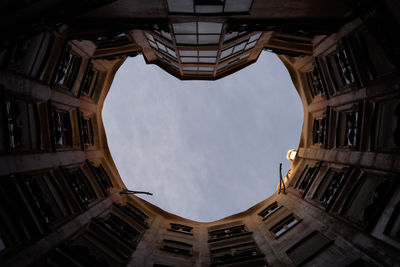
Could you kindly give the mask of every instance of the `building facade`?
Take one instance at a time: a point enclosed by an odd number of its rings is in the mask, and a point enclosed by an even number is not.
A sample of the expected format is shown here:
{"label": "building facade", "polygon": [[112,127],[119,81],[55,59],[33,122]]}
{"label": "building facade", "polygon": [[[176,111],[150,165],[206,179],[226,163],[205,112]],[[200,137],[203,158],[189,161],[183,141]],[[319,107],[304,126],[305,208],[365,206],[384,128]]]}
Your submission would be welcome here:
{"label": "building facade", "polygon": [[[158,0],[72,1],[44,1],[0,3],[5,12],[0,18],[3,34],[0,40],[0,141],[0,264],[6,266],[400,266],[400,261],[400,83],[399,4],[395,1],[302,1],[222,0],[206,1]],[[147,63],[157,65],[181,80],[194,79],[215,80],[235,72],[255,62],[262,51],[275,52],[287,68],[303,105],[304,119],[298,150],[290,155],[292,162],[289,174],[282,180],[276,193],[245,211],[210,223],[195,222],[164,211],[127,191],[109,152],[101,114],[103,104],[116,72],[128,56],[143,55]]]}

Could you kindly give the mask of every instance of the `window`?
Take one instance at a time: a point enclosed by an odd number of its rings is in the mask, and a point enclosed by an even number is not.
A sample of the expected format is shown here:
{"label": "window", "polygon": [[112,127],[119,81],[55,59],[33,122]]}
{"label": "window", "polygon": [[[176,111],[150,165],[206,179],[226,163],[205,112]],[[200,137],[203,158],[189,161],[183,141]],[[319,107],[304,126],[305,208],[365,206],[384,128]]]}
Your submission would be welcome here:
{"label": "window", "polygon": [[82,95],[88,96],[88,97],[92,98],[97,85],[99,79],[100,73],[101,72],[96,69],[95,69],[92,63],[89,63],[86,70],[83,80],[81,84],[80,93]]}
{"label": "window", "polygon": [[160,249],[162,250],[174,253],[186,255],[192,255],[192,245],[183,242],[171,240],[164,239],[163,242],[163,247]]}
{"label": "window", "polygon": [[97,47],[97,49],[103,49],[116,47],[130,44],[132,43],[128,37],[125,33],[110,33],[103,36],[100,36],[93,40]]}
{"label": "window", "polygon": [[338,113],[337,134],[337,141],[336,143],[337,147],[346,147],[355,149],[359,144],[359,125],[360,121],[358,108],[356,106],[353,110],[341,111]]}
{"label": "window", "polygon": [[13,175],[0,177],[0,207],[1,211],[0,222],[0,237],[2,244],[2,249],[0,252],[6,251],[11,248],[17,247],[33,238],[38,236],[38,231],[37,224],[33,222],[32,216],[29,215],[26,203],[21,196],[16,183],[17,178]]}
{"label": "window", "polygon": [[373,226],[383,210],[385,204],[392,193],[393,185],[393,180],[389,177],[381,177],[377,175],[368,174],[364,174],[355,184],[348,195],[343,208],[341,214],[356,224],[368,230],[370,230]]}
{"label": "window", "polygon": [[397,203],[386,227],[384,231],[384,234],[398,241],[400,241],[400,203]]}
{"label": "window", "polygon": [[76,80],[80,67],[82,59],[80,56],[74,54],[70,46],[68,45],[61,56],[60,60],[56,69],[53,82],[53,87],[60,87],[64,88],[68,90],[72,90]]}
{"label": "window", "polygon": [[183,23],[173,23],[172,25],[175,37],[176,43],[179,45],[206,45],[219,44],[220,37],[222,28],[222,23],[210,22],[187,22]]}
{"label": "window", "polygon": [[300,222],[301,220],[292,213],[293,214],[291,214],[283,219],[275,225],[268,230],[273,234],[275,238],[279,238],[282,235],[288,231]]}
{"label": "window", "polygon": [[339,192],[350,172],[345,170],[340,171],[336,171],[331,169],[329,169],[318,186],[314,194],[313,198],[319,202],[327,209],[329,209],[333,203]]}
{"label": "window", "polygon": [[321,144],[321,145],[325,144],[327,136],[326,138],[326,134],[327,132],[326,129],[327,128],[326,121],[326,116],[324,113],[324,116],[320,118],[314,118],[313,131],[313,144]]}
{"label": "window", "polygon": [[249,39],[244,41],[240,43],[230,47],[226,49],[221,52],[221,61],[223,61],[233,57],[250,49],[254,47],[258,39],[260,38],[261,34],[262,33],[256,33],[249,37]]}
{"label": "window", "polygon": [[53,109],[52,115],[53,127],[54,141],[56,148],[59,148],[72,147],[72,127],[70,117],[70,115],[68,111],[58,110],[54,108]]}
{"label": "window", "polygon": [[71,210],[65,200],[65,197],[61,189],[52,176],[47,174],[33,176],[23,175],[21,181],[21,186],[25,193],[29,204],[32,208],[38,220],[47,227],[52,227],[60,220],[71,214]]}
{"label": "window", "polygon": [[38,106],[34,103],[28,102],[11,98],[5,100],[5,108],[7,123],[6,127],[7,129],[6,133],[8,134],[8,150],[11,152],[20,152],[25,151],[40,150],[40,134],[38,112]]}
{"label": "window", "polygon": [[[149,33],[145,33],[145,35],[151,47],[152,47],[163,54],[171,58],[176,61],[177,57],[176,58],[176,53],[174,49],[170,47],[163,41],[154,37],[153,35]],[[165,34],[162,35],[166,35],[166,32]]]}
{"label": "window", "polygon": [[187,75],[212,75],[213,73],[213,68],[211,67],[183,67],[183,73]]}
{"label": "window", "polygon": [[358,69],[360,69],[360,75],[365,73],[365,80],[372,80],[380,78],[392,73],[395,68],[390,62],[387,57],[387,55],[384,51],[376,38],[369,32],[369,31],[365,30],[354,35],[348,37],[348,39],[352,53],[355,58],[355,62],[359,62]]}
{"label": "window", "polygon": [[181,62],[184,63],[203,63],[212,64],[216,63],[217,55],[218,51],[214,50],[181,50],[179,51]]}
{"label": "window", "polygon": [[180,70],[177,64],[173,61],[168,58],[166,58],[158,54],[156,54],[156,56],[160,61],[158,62],[160,62],[165,65],[166,65],[172,70],[177,71],[179,72]]}
{"label": "window", "polygon": [[109,194],[109,190],[113,187],[113,185],[107,173],[102,165],[94,166],[91,162],[87,161],[91,169],[94,174],[95,178],[100,186],[104,194],[107,195]]}
{"label": "window", "polygon": [[275,201],[262,211],[258,214],[258,215],[262,217],[262,220],[264,220],[268,218],[274,213],[282,207],[283,206],[276,201]]}
{"label": "window", "polygon": [[115,237],[128,246],[134,248],[139,237],[140,237],[140,233],[130,225],[126,222],[117,216],[111,213],[108,217],[104,218],[98,218],[94,221],[100,224]]}
{"label": "window", "polygon": [[318,95],[326,95],[326,87],[324,83],[322,75],[321,76],[320,64],[318,59],[316,59],[313,63],[313,70],[310,72],[306,73],[306,76],[311,95],[314,97]]}
{"label": "window", "polygon": [[148,222],[147,222],[149,217],[137,208],[134,206],[128,203],[125,205],[117,204],[117,208],[118,207],[121,209],[133,219],[144,227],[147,228],[148,226]]}
{"label": "window", "polygon": [[41,79],[40,77],[43,71],[45,65],[49,56],[54,40],[54,35],[49,32],[44,32],[35,36],[28,40],[18,43],[8,50],[8,67],[9,69],[21,72],[29,76],[37,79]]}
{"label": "window", "polygon": [[72,169],[68,170],[63,168],[64,172],[67,174],[68,182],[79,203],[85,208],[93,201],[98,198],[97,197],[88,178],[82,170],[81,168]]}
{"label": "window", "polygon": [[207,14],[230,13],[245,13],[249,12],[252,4],[253,0],[167,0],[168,4],[169,12],[176,13],[188,13]]}
{"label": "window", "polygon": [[319,162],[315,167],[312,167],[306,166],[296,183],[296,188],[298,188],[302,198],[304,198],[312,184],[319,171],[319,169],[323,162]]}
{"label": "window", "polygon": [[318,231],[314,231],[296,243],[290,248],[286,252],[289,257],[297,266],[302,264],[306,262],[314,257],[319,253],[330,245],[333,242]]}
{"label": "window", "polygon": [[178,224],[171,223],[170,225],[170,229],[169,230],[176,232],[178,232],[192,235],[192,232],[193,228],[191,227]]}
{"label": "window", "polygon": [[232,67],[239,65],[241,63],[245,62],[250,55],[248,52],[247,54],[243,55],[239,58],[229,62],[226,64],[222,65],[217,68],[217,73],[219,73],[226,70],[231,69],[232,69]]}
{"label": "window", "polygon": [[[34,266],[99,266],[104,267],[115,266],[111,263],[117,264],[115,261],[110,261],[110,256],[107,257],[107,254],[97,248],[89,243],[83,244],[76,244],[76,240],[72,241],[68,240],[60,244],[55,248],[45,255],[39,262],[35,262]],[[79,237],[79,243],[85,243],[80,240],[86,239],[88,234],[84,233],[84,237]],[[108,259],[109,261],[105,260]]]}
{"label": "window", "polygon": [[210,231],[209,234],[209,241],[207,242],[212,242],[221,240],[229,238],[233,238],[239,236],[245,235],[252,234],[252,232],[248,232],[245,227],[244,225],[240,225],[234,227],[222,229],[220,230]]}
{"label": "window", "polygon": [[353,68],[350,63],[349,55],[347,51],[341,48],[336,52],[326,58],[328,68],[332,82],[336,90],[342,90],[350,86],[356,85],[355,72],[354,74]]}
{"label": "window", "polygon": [[[226,32],[224,36],[224,43],[229,42],[231,40],[235,39],[244,35],[248,34],[250,32],[244,31],[240,32],[236,31],[231,31],[233,32]],[[255,45],[255,42],[252,42],[252,44],[254,43]]]}
{"label": "window", "polygon": [[372,150],[376,151],[389,152],[396,152],[400,151],[400,99],[391,99],[384,102],[376,103],[374,112],[373,119],[374,126],[371,133],[371,144]]}
{"label": "window", "polygon": [[[232,264],[237,262],[241,262],[251,260],[255,258],[262,258],[264,255],[260,253],[259,249],[254,242],[250,242],[241,244],[217,249],[211,249],[212,264],[217,266],[225,264]],[[251,263],[247,266],[253,266]],[[255,266],[259,266],[258,264]]]}
{"label": "window", "polygon": [[81,128],[81,132],[82,144],[85,146],[92,146],[95,144],[94,139],[94,134],[93,129],[92,118],[90,117],[85,117],[82,112],[80,118]]}

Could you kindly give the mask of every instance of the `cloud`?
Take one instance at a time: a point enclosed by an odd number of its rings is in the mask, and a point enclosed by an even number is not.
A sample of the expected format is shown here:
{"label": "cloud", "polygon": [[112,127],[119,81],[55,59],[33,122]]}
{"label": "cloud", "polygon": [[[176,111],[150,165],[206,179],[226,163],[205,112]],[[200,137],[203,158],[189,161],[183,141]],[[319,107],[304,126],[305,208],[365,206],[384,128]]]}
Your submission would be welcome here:
{"label": "cloud", "polygon": [[146,64],[142,58],[128,59],[117,73],[103,110],[103,118],[111,153],[123,180],[129,189],[151,191],[155,196],[143,198],[168,211],[187,218],[202,221],[212,221],[245,210],[273,193],[278,182],[278,172],[279,162],[284,162],[286,171],[290,164],[285,158],[287,150],[298,146],[303,118],[301,103],[288,74],[283,65],[274,54],[263,53],[256,63],[230,76],[214,82],[202,81],[180,81],[156,66]]}

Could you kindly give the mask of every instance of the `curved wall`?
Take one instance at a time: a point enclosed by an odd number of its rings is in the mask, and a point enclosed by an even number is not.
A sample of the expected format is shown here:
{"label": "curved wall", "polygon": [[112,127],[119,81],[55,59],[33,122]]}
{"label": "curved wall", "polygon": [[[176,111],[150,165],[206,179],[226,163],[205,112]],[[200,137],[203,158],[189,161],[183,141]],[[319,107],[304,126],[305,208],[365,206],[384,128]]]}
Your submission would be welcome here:
{"label": "curved wall", "polygon": [[[116,40],[105,38],[106,48],[79,35],[79,29],[66,26],[39,34],[26,41],[3,49],[0,54],[1,104],[1,178],[0,261],[8,266],[48,265],[53,266],[125,266],[266,266],[367,266],[396,265],[399,261],[398,214],[400,197],[398,183],[400,167],[399,144],[399,77],[396,62],[389,58],[390,46],[383,46],[374,38],[378,34],[369,27],[369,17],[362,16],[342,25],[336,33],[314,36],[312,40],[312,54],[307,56],[279,56],[289,71],[304,106],[304,122],[299,147],[283,192],[277,193],[245,211],[211,223],[197,223],[166,212],[127,192],[110,155],[101,117],[102,106],[116,71],[127,56],[118,54],[121,48]],[[122,46],[131,53],[141,52],[132,39]],[[293,47],[281,45],[280,49],[296,51],[296,45],[289,41]]]}

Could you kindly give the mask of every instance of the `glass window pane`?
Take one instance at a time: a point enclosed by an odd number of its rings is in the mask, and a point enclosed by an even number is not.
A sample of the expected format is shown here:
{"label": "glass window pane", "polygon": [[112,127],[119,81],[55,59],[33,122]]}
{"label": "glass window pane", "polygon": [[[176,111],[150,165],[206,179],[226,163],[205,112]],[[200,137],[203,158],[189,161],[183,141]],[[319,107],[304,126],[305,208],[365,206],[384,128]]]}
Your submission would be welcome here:
{"label": "glass window pane", "polygon": [[216,62],[216,58],[214,57],[209,58],[211,57],[200,57],[199,59],[199,63],[214,63]]}
{"label": "glass window pane", "polygon": [[171,66],[178,70],[179,70],[179,66],[173,62],[170,62]]}
{"label": "glass window pane", "polygon": [[160,50],[165,51],[166,51],[166,49],[165,45],[161,43],[158,41],[156,41],[157,44]]}
{"label": "glass window pane", "polygon": [[198,58],[196,57],[181,57],[181,62],[184,63],[196,63],[198,62]]}
{"label": "glass window pane", "polygon": [[225,33],[224,40],[225,41],[231,40],[232,39],[238,36],[238,32],[234,32],[230,33]]}
{"label": "glass window pane", "polygon": [[220,35],[199,35],[198,37],[199,39],[198,44],[217,44],[219,43]]}
{"label": "glass window pane", "polygon": [[213,71],[213,68],[211,67],[198,67],[199,71]]}
{"label": "glass window pane", "polygon": [[193,11],[193,1],[183,0],[167,0],[168,4],[169,12],[179,12],[192,13]]}
{"label": "glass window pane", "polygon": [[155,42],[155,41],[152,35],[148,33],[145,32],[145,35],[147,39],[152,41]]}
{"label": "glass window pane", "polygon": [[257,41],[254,41],[254,42],[247,44],[246,49],[246,50],[250,49],[254,47]]}
{"label": "glass window pane", "polygon": [[156,44],[153,42],[149,40],[149,42],[150,46],[151,46],[156,49],[158,49]]}
{"label": "glass window pane", "polygon": [[252,0],[226,0],[225,3],[225,7],[224,12],[249,12],[252,2]]}
{"label": "glass window pane", "polygon": [[236,53],[244,49],[244,48],[246,44],[246,42],[243,42],[239,44],[234,47],[233,53]]}
{"label": "glass window pane", "polygon": [[171,34],[167,32],[162,31],[161,33],[163,37],[171,41],[172,39],[171,38]]}
{"label": "glass window pane", "polygon": [[176,41],[179,44],[197,44],[197,36],[195,35],[175,35]]}
{"label": "glass window pane", "polygon": [[259,39],[259,38],[261,35],[261,33],[257,33],[259,34],[252,35],[249,40],[249,43]]}
{"label": "glass window pane", "polygon": [[183,67],[183,70],[186,71],[197,71],[198,69],[198,67]]}
{"label": "glass window pane", "polygon": [[221,5],[196,5],[195,8],[195,12],[198,13],[222,13],[223,11],[223,6]]}
{"label": "glass window pane", "polygon": [[195,50],[180,50],[179,52],[180,56],[197,56],[197,51]]}
{"label": "glass window pane", "polygon": [[203,51],[199,51],[199,56],[217,57],[215,56],[217,56],[217,52],[219,51],[213,50],[205,50]]}
{"label": "glass window pane", "polygon": [[245,59],[249,57],[250,53],[248,53],[246,54],[241,56],[240,59]]}
{"label": "glass window pane", "polygon": [[169,55],[170,54],[172,57],[176,58],[176,54],[175,51],[167,47],[167,51]]}
{"label": "glass window pane", "polygon": [[219,34],[221,33],[222,25],[222,23],[206,22],[198,22],[198,33],[201,34],[213,34],[211,33]]}
{"label": "glass window pane", "polygon": [[196,22],[189,22],[185,23],[175,23],[173,24],[173,28],[175,33],[191,33],[195,34],[197,33],[196,26]]}
{"label": "glass window pane", "polygon": [[233,48],[229,48],[221,52],[221,58],[224,58],[232,54]]}

